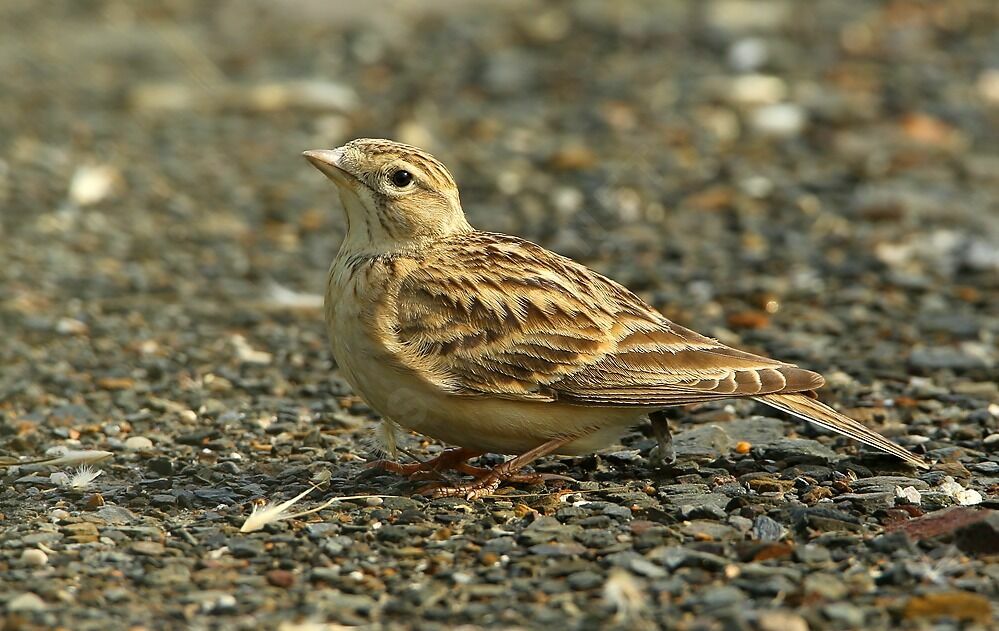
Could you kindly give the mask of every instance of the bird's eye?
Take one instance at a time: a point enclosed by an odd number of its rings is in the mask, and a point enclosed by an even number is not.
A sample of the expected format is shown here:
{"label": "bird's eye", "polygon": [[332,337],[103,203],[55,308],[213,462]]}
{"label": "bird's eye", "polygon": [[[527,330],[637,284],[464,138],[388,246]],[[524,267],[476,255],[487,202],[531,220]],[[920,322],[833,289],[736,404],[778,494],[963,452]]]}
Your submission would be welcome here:
{"label": "bird's eye", "polygon": [[400,169],[393,172],[390,176],[391,182],[397,187],[404,188],[412,183],[415,177],[408,170]]}

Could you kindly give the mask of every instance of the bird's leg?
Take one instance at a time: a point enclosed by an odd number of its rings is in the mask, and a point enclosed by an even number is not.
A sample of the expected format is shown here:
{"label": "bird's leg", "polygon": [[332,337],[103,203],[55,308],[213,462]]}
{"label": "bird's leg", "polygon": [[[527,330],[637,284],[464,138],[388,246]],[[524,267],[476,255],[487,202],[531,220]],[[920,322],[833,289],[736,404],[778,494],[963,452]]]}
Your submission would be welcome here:
{"label": "bird's leg", "polygon": [[413,476],[425,473],[434,473],[446,470],[455,469],[466,473],[466,468],[479,469],[467,464],[466,460],[482,455],[484,452],[462,448],[446,449],[437,456],[429,460],[412,464],[403,464],[390,460],[379,460],[371,462],[365,465],[369,468],[377,468],[407,476]]}
{"label": "bird's leg", "polygon": [[[542,475],[523,476],[518,475],[518,471],[535,460],[550,454],[557,450],[562,446],[577,439],[579,436],[569,436],[551,440],[531,450],[504,462],[491,469],[486,469],[480,472],[476,480],[468,484],[449,486],[436,483],[423,488],[420,492],[435,497],[463,497],[469,500],[473,500],[491,494],[505,481],[537,482],[546,478]],[[470,469],[465,471],[476,476]],[[471,469],[480,469],[474,466]]]}
{"label": "bird's leg", "polygon": [[676,461],[676,456],[673,444],[673,439],[668,420],[664,412],[660,410],[649,414],[653,434],[658,444],[650,453],[650,459],[654,467],[668,467],[673,465]]}

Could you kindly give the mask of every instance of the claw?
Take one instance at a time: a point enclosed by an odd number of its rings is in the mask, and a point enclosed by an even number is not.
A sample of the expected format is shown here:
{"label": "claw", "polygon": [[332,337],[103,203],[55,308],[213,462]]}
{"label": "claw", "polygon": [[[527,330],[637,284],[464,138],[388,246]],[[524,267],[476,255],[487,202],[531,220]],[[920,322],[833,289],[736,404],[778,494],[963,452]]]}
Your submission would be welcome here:
{"label": "claw", "polygon": [[656,468],[664,468],[673,466],[676,461],[676,456],[673,444],[673,440],[667,417],[660,411],[649,414],[653,436],[657,439],[658,445],[651,450],[649,456],[652,465]]}
{"label": "claw", "polygon": [[446,450],[439,455],[427,461],[411,464],[403,464],[389,460],[379,460],[367,463],[365,468],[377,468],[409,477],[424,477],[428,474],[433,474],[443,471],[452,469],[464,472],[471,470],[482,471],[481,468],[466,464],[468,459],[481,455],[481,452],[460,448]]}

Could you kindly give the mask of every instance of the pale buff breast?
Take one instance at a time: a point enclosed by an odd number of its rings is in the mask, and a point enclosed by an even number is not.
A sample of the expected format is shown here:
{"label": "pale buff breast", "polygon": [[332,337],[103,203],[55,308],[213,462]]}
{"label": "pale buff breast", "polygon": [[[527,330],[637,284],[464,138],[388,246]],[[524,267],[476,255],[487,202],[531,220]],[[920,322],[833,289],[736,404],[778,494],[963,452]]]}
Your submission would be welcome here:
{"label": "pale buff breast", "polygon": [[376,313],[391,281],[386,271],[378,262],[352,266],[348,257],[339,257],[331,268],[325,310],[332,351],[342,375],[355,391],[378,413],[404,427],[449,444],[487,452],[511,454],[522,453],[552,439],[568,435],[581,437],[565,446],[557,453],[570,454],[588,453],[611,445],[631,426],[639,422],[646,412],[640,409],[583,407],[556,403],[517,401],[492,397],[467,397],[447,394],[392,360],[391,354],[377,333]]}

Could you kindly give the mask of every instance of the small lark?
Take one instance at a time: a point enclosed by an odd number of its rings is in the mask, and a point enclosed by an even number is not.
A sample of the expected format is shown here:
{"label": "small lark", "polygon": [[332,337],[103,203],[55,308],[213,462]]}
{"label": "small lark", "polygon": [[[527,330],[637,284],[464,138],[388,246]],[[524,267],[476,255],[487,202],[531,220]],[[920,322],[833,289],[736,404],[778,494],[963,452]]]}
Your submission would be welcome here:
{"label": "small lark", "polygon": [[[330,270],[324,308],[333,354],[344,377],[366,401],[388,421],[459,447],[423,464],[382,463],[396,472],[415,474],[451,468],[474,476],[474,482],[459,486],[437,486],[430,491],[437,496],[481,497],[494,491],[503,480],[525,479],[516,473],[525,465],[547,454],[581,454],[607,447],[632,425],[648,415],[659,443],[658,458],[672,463],[671,434],[662,408],[734,397],[748,397],[902,458],[917,467],[928,467],[922,459],[815,399],[814,391],[825,383],[819,374],[779,361],[731,348],[672,322],[621,285],[569,259],[517,237],[474,230],[465,219],[454,178],[440,161],[416,147],[381,139],[358,139],[334,150],[305,151],[305,157],[336,184],[348,221],[348,231]],[[487,452],[519,455],[492,469],[476,468],[465,461]]]}

